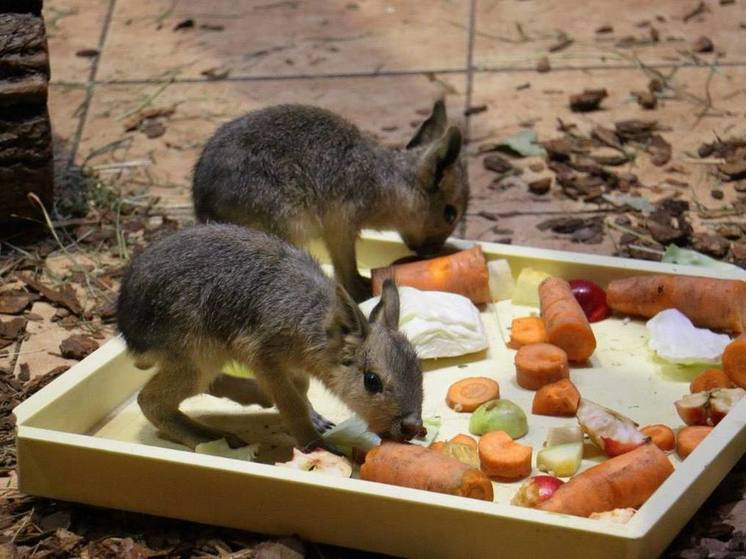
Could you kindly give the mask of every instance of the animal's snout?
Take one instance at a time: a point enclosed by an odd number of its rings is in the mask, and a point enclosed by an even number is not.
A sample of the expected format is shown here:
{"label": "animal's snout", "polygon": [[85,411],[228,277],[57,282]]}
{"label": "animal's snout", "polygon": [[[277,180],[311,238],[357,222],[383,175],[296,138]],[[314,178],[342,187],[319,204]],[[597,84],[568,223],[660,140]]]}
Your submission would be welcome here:
{"label": "animal's snout", "polygon": [[425,429],[422,423],[421,417],[417,414],[409,414],[401,420],[401,433],[408,438],[411,438],[422,435],[426,433]]}

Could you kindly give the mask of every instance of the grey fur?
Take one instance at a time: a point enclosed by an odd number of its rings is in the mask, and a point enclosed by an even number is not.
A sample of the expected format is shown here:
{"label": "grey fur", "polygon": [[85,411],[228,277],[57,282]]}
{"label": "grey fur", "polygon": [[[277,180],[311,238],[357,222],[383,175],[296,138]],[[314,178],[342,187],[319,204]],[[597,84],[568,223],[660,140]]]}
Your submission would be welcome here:
{"label": "grey fur", "polygon": [[[398,291],[389,284],[369,323],[343,288],[326,276],[312,257],[275,236],[252,229],[231,225],[211,224],[191,227],[159,241],[134,258],[124,274],[118,304],[118,325],[139,368],[158,367],[158,371],[137,397],[144,415],[168,437],[194,448],[197,444],[225,436],[233,444],[241,444],[234,435],[218,432],[194,421],[178,410],[181,401],[204,391],[244,403],[275,404],[301,448],[324,446],[319,431],[329,425],[313,409],[306,396],[310,374],[321,380],[329,390],[370,423],[372,429],[398,439],[411,436],[412,422],[421,426],[422,375],[415,352],[405,337],[389,325],[394,317],[398,323]],[[256,380],[239,379],[219,373],[224,363],[232,358],[254,370]],[[368,370],[379,375],[384,391],[373,394],[364,388],[364,375]]]}
{"label": "grey fur", "polygon": [[[354,299],[360,301],[370,296],[370,281],[358,274],[355,253],[355,241],[362,228],[397,230],[410,249],[423,253],[432,252],[441,246],[465,214],[469,196],[469,187],[465,166],[459,158],[462,140],[458,128],[448,127],[444,102],[438,101],[434,106],[432,115],[425,121],[405,149],[387,149],[341,117],[323,109],[300,105],[278,105],[249,113],[220,127],[205,147],[194,169],[193,195],[196,217],[201,222],[215,221],[239,224],[270,231],[298,246],[313,238],[322,237],[331,255],[337,276]],[[452,213],[453,222],[446,221],[446,213]]]}

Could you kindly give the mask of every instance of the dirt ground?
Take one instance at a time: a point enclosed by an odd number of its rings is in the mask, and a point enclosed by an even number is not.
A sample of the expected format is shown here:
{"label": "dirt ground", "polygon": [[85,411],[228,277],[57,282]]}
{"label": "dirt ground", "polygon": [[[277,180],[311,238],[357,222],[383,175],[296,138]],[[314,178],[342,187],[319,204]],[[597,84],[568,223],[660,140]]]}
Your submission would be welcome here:
{"label": "dirt ground", "polygon": [[[336,110],[389,146],[404,145],[438,98],[444,98],[450,118],[464,129],[472,198],[460,237],[564,250],[658,259],[672,242],[742,266],[746,263],[746,0],[627,1],[433,0],[426,2],[382,0],[275,1],[181,0],[46,0],[44,9],[52,68],[49,107],[54,127],[58,191],[56,207],[38,215],[42,229],[53,229],[55,237],[5,233],[0,248],[0,482],[4,496],[0,518],[0,557],[87,556],[343,557],[364,555],[288,539],[284,552],[259,536],[19,496],[14,488],[11,407],[112,336],[113,303],[123,264],[140,247],[192,220],[189,174],[203,144],[218,125],[252,109],[281,102],[304,102]],[[666,557],[746,557],[746,472],[737,466],[667,551]]]}

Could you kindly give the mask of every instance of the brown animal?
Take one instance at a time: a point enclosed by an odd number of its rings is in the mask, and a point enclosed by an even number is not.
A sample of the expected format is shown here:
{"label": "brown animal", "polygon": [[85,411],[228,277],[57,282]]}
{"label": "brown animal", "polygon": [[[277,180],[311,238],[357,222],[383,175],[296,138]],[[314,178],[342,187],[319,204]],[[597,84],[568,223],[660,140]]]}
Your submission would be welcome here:
{"label": "brown animal", "polygon": [[361,276],[357,269],[355,242],[362,228],[397,230],[410,249],[423,255],[436,251],[453,231],[465,213],[469,196],[469,186],[465,166],[459,157],[463,140],[457,127],[448,127],[444,102],[437,101],[431,114],[404,149],[388,149],[336,114],[319,108],[300,105],[278,105],[249,113],[220,127],[207,144],[194,169],[193,196],[197,221],[234,223],[270,231],[298,246],[314,238],[322,238],[332,258],[336,276],[356,301],[371,297],[370,280]]}
{"label": "brown animal", "polygon": [[[190,418],[179,410],[179,404],[190,396],[206,392],[245,404],[276,405],[301,449],[329,448],[320,435],[331,424],[314,411],[306,395],[311,375],[321,380],[327,388],[369,423],[370,429],[394,439],[410,438],[421,430],[422,374],[416,354],[407,339],[398,331],[399,295],[393,283],[386,284],[381,301],[367,320],[345,290],[325,275],[312,257],[271,234],[233,225],[210,224],[185,229],[158,242],[133,259],[123,277],[117,312],[119,328],[139,368],[158,367],[137,398],[144,415],[166,436],[193,448],[200,443],[226,437],[233,446],[243,444],[235,435],[217,431]],[[255,372],[255,380],[231,377],[220,372],[227,360],[236,360]]]}

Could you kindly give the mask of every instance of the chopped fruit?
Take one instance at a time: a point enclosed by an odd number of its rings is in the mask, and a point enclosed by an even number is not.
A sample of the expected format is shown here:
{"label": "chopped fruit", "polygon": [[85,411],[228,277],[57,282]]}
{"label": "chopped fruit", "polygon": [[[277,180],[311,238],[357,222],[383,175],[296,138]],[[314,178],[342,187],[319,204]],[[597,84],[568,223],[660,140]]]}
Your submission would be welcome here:
{"label": "chopped fruit", "polygon": [[294,448],[292,460],[282,463],[276,463],[275,465],[287,468],[318,472],[318,473],[340,477],[350,477],[352,470],[352,466],[349,460],[342,456],[338,456],[324,449],[318,449],[312,452],[305,454]]}
{"label": "chopped fruit", "polygon": [[709,411],[709,405],[710,393],[707,391],[686,395],[674,403],[677,412],[686,425],[705,425],[708,423]]}
{"label": "chopped fruit", "polygon": [[451,438],[449,442],[454,443],[459,443],[468,445],[476,449],[478,448],[478,444],[477,440],[470,436],[465,434],[459,434]]}
{"label": "chopped fruit", "polygon": [[675,447],[675,435],[672,429],[665,425],[659,424],[654,424],[641,428],[640,430],[644,435],[650,437],[652,442],[662,450],[667,451],[672,451]]}
{"label": "chopped fruit", "polygon": [[637,511],[633,508],[619,508],[609,511],[597,513],[592,513],[588,518],[622,524],[626,524],[634,515]]}
{"label": "chopped fruit", "polygon": [[540,471],[547,472],[553,475],[563,477],[568,477],[574,475],[578,470],[582,462],[583,454],[583,442],[574,442],[545,448],[539,451],[537,457],[537,466]]}
{"label": "chopped fruit", "polygon": [[571,280],[569,283],[573,294],[583,310],[589,322],[598,322],[610,316],[611,310],[607,303],[605,291],[595,283],[588,280]]}
{"label": "chopped fruit", "polygon": [[528,431],[528,425],[526,416],[522,409],[510,400],[492,400],[482,405],[472,414],[469,424],[469,429],[472,434],[477,435],[483,435],[492,431],[504,431],[513,439],[519,438],[525,435]]}
{"label": "chopped fruit", "polygon": [[744,396],[746,393],[742,388],[723,388],[710,391],[710,419],[713,425],[717,425]]}
{"label": "chopped fruit", "polygon": [[549,276],[549,274],[530,268],[523,268],[518,276],[512,296],[512,303],[515,305],[520,305],[536,307],[540,306],[538,291],[538,287],[541,282]]}
{"label": "chopped fruit", "polygon": [[687,425],[716,425],[746,393],[742,388],[721,388],[685,395],[674,404],[679,415]]}
{"label": "chopped fruit", "polygon": [[565,482],[555,477],[546,475],[538,475],[530,478],[524,482],[511,500],[511,504],[524,507],[532,508],[551,497],[555,490]]}
{"label": "chopped fruit", "polygon": [[616,412],[582,397],[578,408],[577,419],[582,429],[598,447],[611,457],[626,453],[651,440],[641,433],[634,421]]}
{"label": "chopped fruit", "polygon": [[548,447],[564,444],[584,441],[584,437],[582,429],[578,426],[566,426],[549,429],[546,440],[545,446]]}

